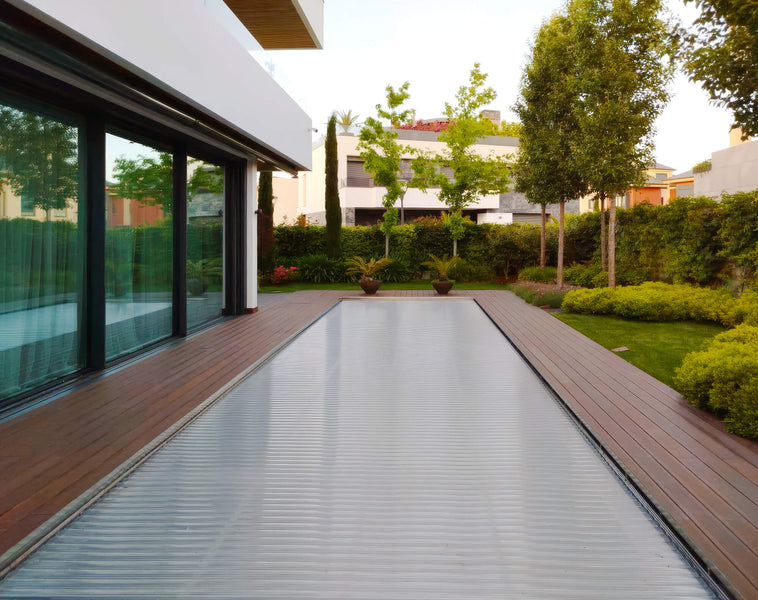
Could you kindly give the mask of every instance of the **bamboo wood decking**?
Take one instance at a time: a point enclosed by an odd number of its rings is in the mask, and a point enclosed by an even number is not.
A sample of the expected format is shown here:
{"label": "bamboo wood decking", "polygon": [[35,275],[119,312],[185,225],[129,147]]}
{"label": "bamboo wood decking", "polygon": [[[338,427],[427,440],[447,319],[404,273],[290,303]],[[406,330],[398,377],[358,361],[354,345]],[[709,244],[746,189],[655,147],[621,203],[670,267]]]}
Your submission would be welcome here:
{"label": "bamboo wood decking", "polygon": [[[758,444],[728,434],[714,418],[687,405],[677,393],[543,311],[526,304],[508,291],[453,291],[456,296],[473,297],[555,391],[734,594],[747,600],[758,597]],[[359,292],[313,291],[260,297],[260,312],[231,320],[90,383],[62,397],[0,425],[0,553],[5,552],[253,364],[319,316],[340,299]],[[379,292],[379,296],[433,296],[431,291]]]}

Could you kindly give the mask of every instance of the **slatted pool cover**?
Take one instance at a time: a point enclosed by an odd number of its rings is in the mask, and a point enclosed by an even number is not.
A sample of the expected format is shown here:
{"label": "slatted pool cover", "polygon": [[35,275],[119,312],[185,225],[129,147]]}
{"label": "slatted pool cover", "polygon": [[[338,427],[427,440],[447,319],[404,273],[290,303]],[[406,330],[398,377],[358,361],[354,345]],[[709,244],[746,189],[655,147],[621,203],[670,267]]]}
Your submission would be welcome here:
{"label": "slatted pool cover", "polygon": [[712,598],[711,592],[591,446],[540,381],[473,301],[344,301],[242,383],[36,553],[0,584],[0,597],[214,598],[445,599],[639,599]]}

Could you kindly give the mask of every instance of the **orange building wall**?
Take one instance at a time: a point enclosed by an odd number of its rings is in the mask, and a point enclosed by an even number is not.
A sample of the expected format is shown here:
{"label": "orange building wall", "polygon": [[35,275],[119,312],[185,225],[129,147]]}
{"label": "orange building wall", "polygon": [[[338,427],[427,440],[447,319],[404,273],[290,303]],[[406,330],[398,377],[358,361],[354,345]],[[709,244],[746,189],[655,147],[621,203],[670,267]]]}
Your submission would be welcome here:
{"label": "orange building wall", "polygon": [[643,203],[648,203],[652,205],[662,205],[661,188],[648,188],[644,187],[642,188],[634,188],[631,190],[630,203],[630,208]]}

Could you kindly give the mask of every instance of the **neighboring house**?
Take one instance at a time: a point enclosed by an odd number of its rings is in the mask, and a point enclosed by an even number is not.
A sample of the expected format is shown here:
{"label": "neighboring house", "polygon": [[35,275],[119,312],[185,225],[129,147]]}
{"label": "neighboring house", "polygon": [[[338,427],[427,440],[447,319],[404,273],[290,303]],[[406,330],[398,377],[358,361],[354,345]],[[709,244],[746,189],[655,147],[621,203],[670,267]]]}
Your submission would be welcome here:
{"label": "neighboring house", "polygon": [[741,129],[735,128],[730,133],[730,147],[713,153],[710,160],[710,169],[695,173],[693,195],[698,196],[706,196],[718,199],[722,193],[733,193],[758,189],[758,139],[742,140]]}
{"label": "neighboring house", "polygon": [[[658,163],[646,169],[645,174],[646,180],[643,185],[631,188],[622,196],[616,197],[616,207],[621,208],[631,208],[640,204],[647,203],[653,205],[662,205],[667,203],[669,199],[669,186],[667,182],[674,172],[674,168]],[[581,199],[580,204],[582,213],[594,210],[595,204],[595,196],[591,194]]]}
{"label": "neighboring house", "polygon": [[671,175],[664,183],[668,186],[668,199],[667,203],[678,197],[694,195],[694,179],[693,170],[691,169],[681,173]]}
{"label": "neighboring house", "polygon": [[[382,199],[386,189],[376,186],[372,178],[364,169],[358,146],[358,136],[341,134],[337,136],[338,158],[338,185],[344,225],[364,225],[373,224],[382,219],[384,211]],[[484,195],[478,202],[463,210],[464,214],[476,222],[510,223],[516,221],[538,222],[540,210],[538,205],[528,203],[523,194],[511,193]],[[312,172],[299,174],[297,213],[306,216],[310,222],[325,224],[324,194],[325,180],[325,150],[323,140],[314,147]],[[438,188],[429,188],[426,193],[414,188],[408,188],[402,202],[396,205],[407,223],[418,217],[430,215],[437,216],[448,207],[438,198]],[[420,150],[438,153],[444,150],[446,144],[438,139],[441,120],[418,121],[424,129],[398,129],[398,143]],[[483,157],[492,154],[505,157],[513,157],[518,151],[518,139],[513,137],[487,136],[474,146],[474,150]],[[402,178],[408,180],[412,177],[409,160],[413,157],[409,155],[404,158]],[[499,112],[485,110],[487,118],[499,120]],[[570,206],[569,211],[576,211],[576,207]]]}
{"label": "neighboring house", "polygon": [[281,225],[294,222],[298,215],[298,192],[301,174],[298,176],[275,176],[272,178],[273,200],[274,210],[273,221],[274,225]]}
{"label": "neighboring house", "polygon": [[[62,377],[104,368],[115,360],[207,325],[223,315],[237,315],[257,310],[256,180],[258,170],[281,170],[293,174],[311,168],[311,119],[250,54],[254,50],[322,47],[324,0],[131,0],[127,2],[95,2],[87,0],[0,0],[0,27],[4,33],[0,51],[0,170],[16,184],[17,195],[5,184],[0,190],[0,247],[5,248],[0,293],[0,316],[7,342],[0,351],[0,412]],[[155,205],[114,196],[108,188],[115,159],[124,155],[134,160],[161,159],[162,176],[148,182],[169,199]],[[197,167],[220,176],[222,188],[186,185]],[[59,203],[61,194],[67,194],[65,208],[45,210],[39,207]]]}

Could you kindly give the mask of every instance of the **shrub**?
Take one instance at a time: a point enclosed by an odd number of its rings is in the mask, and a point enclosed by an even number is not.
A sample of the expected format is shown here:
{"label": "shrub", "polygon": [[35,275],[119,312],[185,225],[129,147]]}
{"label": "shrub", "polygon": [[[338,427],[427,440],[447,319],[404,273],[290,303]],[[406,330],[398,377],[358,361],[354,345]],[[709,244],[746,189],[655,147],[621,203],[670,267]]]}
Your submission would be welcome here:
{"label": "shrub", "polygon": [[301,257],[297,262],[301,280],[305,282],[314,283],[334,283],[346,280],[346,267],[344,261],[337,259],[332,259],[323,254],[321,255],[312,255]]}
{"label": "shrub", "polygon": [[495,276],[495,271],[490,265],[475,265],[465,260],[461,260],[451,268],[449,275],[453,280],[466,282],[477,281],[491,281]]}
{"label": "shrub", "polygon": [[382,281],[392,283],[399,283],[409,281],[415,277],[417,270],[413,268],[409,260],[398,257],[393,257],[391,262],[382,269],[382,273],[381,275]]}
{"label": "shrub", "polygon": [[758,327],[741,325],[736,328],[718,335],[705,350],[688,354],[675,374],[675,385],[686,399],[695,406],[708,409],[723,417],[725,426],[730,432],[752,438],[758,438]]}
{"label": "shrub", "polygon": [[569,267],[564,270],[564,281],[571,285],[576,285],[584,287],[593,287],[593,280],[601,271],[599,265],[593,263],[588,265],[579,264],[575,264]]}
{"label": "shrub", "polygon": [[294,266],[287,267],[281,266],[276,266],[268,276],[269,282],[273,285],[277,285],[286,283],[294,279],[298,268]]}
{"label": "shrub", "polygon": [[613,305],[612,301],[614,294],[614,290],[607,288],[597,288],[595,289],[587,289],[573,290],[567,293],[564,298],[561,306],[564,311],[582,314],[611,314],[613,311]]}
{"label": "shrub", "polygon": [[526,281],[530,281],[546,283],[555,283],[557,274],[557,269],[554,267],[546,267],[543,269],[539,267],[527,267],[518,272],[518,279]]}

